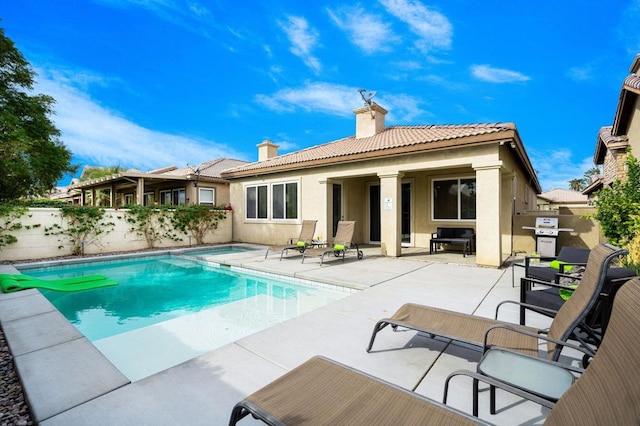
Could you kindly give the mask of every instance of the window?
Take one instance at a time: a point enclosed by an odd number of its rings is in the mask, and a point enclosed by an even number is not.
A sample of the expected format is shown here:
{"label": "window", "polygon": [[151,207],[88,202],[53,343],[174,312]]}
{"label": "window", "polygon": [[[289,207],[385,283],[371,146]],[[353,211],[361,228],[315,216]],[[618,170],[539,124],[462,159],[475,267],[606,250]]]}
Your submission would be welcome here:
{"label": "window", "polygon": [[246,219],[267,219],[267,185],[260,185],[258,186],[250,186],[246,187]]}
{"label": "window", "polygon": [[164,190],[166,191],[161,191],[159,192],[160,202],[161,205],[171,205],[171,190]]}
{"label": "window", "polygon": [[186,205],[186,194],[184,189],[178,189],[172,191],[173,198],[172,201],[172,205],[177,206],[182,205]]}
{"label": "window", "polygon": [[133,203],[133,194],[125,194],[124,197],[124,205],[132,205]]}
{"label": "window", "polygon": [[272,187],[272,194],[273,198],[272,205],[272,211],[273,219],[297,219],[298,215],[298,197],[297,192],[298,183],[284,183],[282,184],[274,184]]}
{"label": "window", "polygon": [[155,202],[154,192],[147,192],[145,193],[144,194],[144,200],[143,202],[145,206],[153,206]]}
{"label": "window", "polygon": [[436,220],[476,220],[476,178],[459,179],[433,180],[433,218]]}
{"label": "window", "polygon": [[211,188],[199,188],[199,204],[201,205],[214,206],[215,204],[215,189]]}

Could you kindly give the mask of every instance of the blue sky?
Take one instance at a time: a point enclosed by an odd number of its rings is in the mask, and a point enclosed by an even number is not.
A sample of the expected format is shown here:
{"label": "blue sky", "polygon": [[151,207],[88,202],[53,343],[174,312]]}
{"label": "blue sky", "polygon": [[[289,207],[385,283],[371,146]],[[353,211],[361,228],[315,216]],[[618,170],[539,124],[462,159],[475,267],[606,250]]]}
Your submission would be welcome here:
{"label": "blue sky", "polygon": [[147,170],[168,165],[183,167],[222,157],[257,161],[256,145],[266,138],[276,142],[284,153],[350,136],[356,131],[353,110],[363,105],[357,89],[377,90],[375,101],[388,110],[387,125],[515,122],[544,190],[568,187],[568,180],[581,177],[591,167],[598,129],[612,123],[621,86],[635,55],[640,52],[640,0],[486,1],[373,0],[365,2],[342,1],[160,0],[4,0],[0,9],[0,24],[38,74],[36,90],[57,99],[54,120],[76,164],[114,166]]}

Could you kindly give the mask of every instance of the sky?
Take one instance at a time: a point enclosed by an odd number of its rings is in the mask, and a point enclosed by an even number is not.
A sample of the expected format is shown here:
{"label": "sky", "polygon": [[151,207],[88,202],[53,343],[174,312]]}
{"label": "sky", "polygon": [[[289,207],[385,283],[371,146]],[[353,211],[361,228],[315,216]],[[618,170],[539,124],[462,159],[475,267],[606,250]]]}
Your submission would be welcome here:
{"label": "sky", "polygon": [[37,72],[35,90],[56,99],[54,121],[64,144],[73,154],[73,163],[82,166],[116,166],[146,170],[172,165],[184,167],[223,157],[257,161],[257,145],[267,138],[280,146],[281,154],[343,138],[355,134],[354,110],[364,105],[358,89],[377,93],[372,100],[388,110],[386,125],[415,125],[514,122],[544,191],[569,187],[569,180],[580,178],[591,168],[599,128],[612,124],[622,84],[640,47],[640,0],[445,1],[417,0],[323,1],[275,0],[3,0],[0,4],[0,26]]}

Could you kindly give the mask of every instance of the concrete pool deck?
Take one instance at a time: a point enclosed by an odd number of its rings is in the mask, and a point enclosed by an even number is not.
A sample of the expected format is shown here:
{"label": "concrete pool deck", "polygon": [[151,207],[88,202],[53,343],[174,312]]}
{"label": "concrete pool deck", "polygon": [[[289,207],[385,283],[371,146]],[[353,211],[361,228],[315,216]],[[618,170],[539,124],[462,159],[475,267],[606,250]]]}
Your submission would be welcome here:
{"label": "concrete pool deck", "polygon": [[[303,265],[298,255],[282,260],[276,255],[264,260],[264,251],[217,255],[209,259],[221,264],[332,284],[339,284],[362,290],[323,307],[244,338],[141,380],[131,383],[35,289],[0,295],[0,318],[36,422],[45,425],[113,425],[226,424],[235,403],[315,355],[323,355],[441,402],[444,380],[449,373],[460,368],[474,369],[480,353],[476,350],[442,340],[434,340],[410,331],[393,332],[387,329],[381,331],[370,354],[365,351],[375,322],[391,314],[407,301],[493,318],[497,302],[518,299],[521,268],[515,269],[516,285],[512,287],[512,270],[473,267],[474,255],[466,258],[454,253],[432,255],[415,253],[399,258],[378,257],[379,248],[367,248],[363,261],[349,256],[345,262],[332,258],[320,267],[320,259],[307,259]],[[498,393],[498,415],[488,414],[488,392],[481,392],[480,417],[496,424],[541,424],[548,410],[503,392]],[[460,378],[452,382],[449,405],[467,412],[471,411],[471,380]],[[530,315],[527,323],[544,328],[551,322],[547,317]],[[501,313],[500,319],[517,322],[517,308],[511,307]],[[16,273],[10,266],[2,265],[0,273]],[[262,424],[248,417],[239,424]]]}

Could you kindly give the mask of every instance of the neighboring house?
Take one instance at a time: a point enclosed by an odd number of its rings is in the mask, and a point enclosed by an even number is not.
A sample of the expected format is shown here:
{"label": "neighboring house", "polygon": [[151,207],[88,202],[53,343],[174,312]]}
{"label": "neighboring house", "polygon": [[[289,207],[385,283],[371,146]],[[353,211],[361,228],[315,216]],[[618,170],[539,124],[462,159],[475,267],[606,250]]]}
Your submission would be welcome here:
{"label": "neighboring house", "polygon": [[316,238],[330,241],[339,220],[356,220],[355,242],[380,244],[382,255],[401,256],[403,246],[428,247],[431,234],[440,226],[476,228],[476,264],[499,266],[510,253],[512,215],[535,209],[536,195],[542,191],[514,123],[502,123],[459,125],[385,126],[385,109],[374,103],[356,110],[356,134],[343,139],[283,155],[277,156],[277,147],[268,140],[259,145],[259,161],[222,172],[222,177],[230,181],[230,199],[234,209],[233,237],[235,241],[266,244],[281,243],[298,234],[302,219],[317,219]]}
{"label": "neighboring house", "polygon": [[212,206],[229,204],[229,182],[221,177],[221,172],[226,169],[237,167],[247,163],[246,161],[224,158],[203,163],[197,168],[188,167],[180,169],[172,166],[146,172],[130,170],[74,184],[68,190],[78,192],[81,205],[96,205],[108,207],[116,207],[134,204],[145,205],[174,205],[199,204]]}
{"label": "neighboring house", "polygon": [[537,200],[537,204],[538,210],[543,210],[547,211],[554,210],[559,210],[564,207],[568,208],[577,207],[581,208],[590,206],[588,196],[581,193],[582,192],[566,189],[556,188],[538,195]]}
{"label": "neighboring house", "polygon": [[612,127],[606,126],[601,128],[598,135],[594,157],[594,163],[603,166],[603,174],[601,178],[593,181],[582,193],[593,199],[596,192],[604,186],[609,186],[617,179],[622,180],[626,179],[626,169],[627,149],[630,149],[635,158],[640,158],[640,54],[635,57],[630,69],[630,75],[626,77],[623,83]]}

